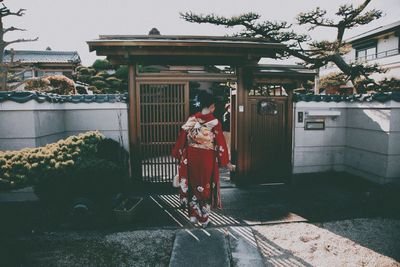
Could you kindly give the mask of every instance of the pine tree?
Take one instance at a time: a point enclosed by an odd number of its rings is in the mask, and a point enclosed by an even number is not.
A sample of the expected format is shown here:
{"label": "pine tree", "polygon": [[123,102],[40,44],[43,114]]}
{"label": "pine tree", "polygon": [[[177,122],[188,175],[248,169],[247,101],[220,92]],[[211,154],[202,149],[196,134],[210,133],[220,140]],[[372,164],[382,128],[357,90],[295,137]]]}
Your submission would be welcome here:
{"label": "pine tree", "polygon": [[195,14],[191,12],[181,13],[181,18],[189,22],[196,23],[207,23],[217,25],[222,25],[228,28],[232,28],[236,26],[241,26],[243,30],[236,33],[235,36],[244,37],[262,38],[274,42],[284,43],[288,46],[279,56],[282,58],[293,56],[302,60],[307,67],[316,69],[331,63],[335,64],[344,74],[347,80],[352,81],[359,88],[365,86],[365,80],[376,83],[368,76],[375,72],[384,72],[384,70],[377,65],[367,65],[356,62],[352,63],[346,62],[342,57],[349,51],[350,45],[343,39],[345,31],[361,25],[365,25],[382,16],[382,11],[374,9],[366,11],[366,8],[372,0],[365,0],[362,4],[356,7],[348,4],[340,6],[335,14],[335,20],[327,16],[327,11],[318,7],[311,11],[299,14],[296,19],[298,24],[309,26],[309,30],[311,31],[318,27],[331,28],[336,29],[336,35],[334,41],[322,40],[312,40],[309,35],[296,33],[292,28],[292,25],[286,22],[278,22],[265,20],[260,22],[261,17],[259,14],[250,12],[239,16],[225,17],[212,14],[205,15],[201,14]]}

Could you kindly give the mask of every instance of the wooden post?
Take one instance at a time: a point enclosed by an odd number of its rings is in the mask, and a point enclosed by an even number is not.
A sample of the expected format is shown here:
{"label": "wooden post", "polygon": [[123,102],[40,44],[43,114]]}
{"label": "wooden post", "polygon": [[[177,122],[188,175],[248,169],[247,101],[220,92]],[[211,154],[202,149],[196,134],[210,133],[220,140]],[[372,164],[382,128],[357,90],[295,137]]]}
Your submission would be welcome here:
{"label": "wooden post", "polygon": [[286,180],[286,184],[292,184],[293,164],[293,155],[292,157],[293,151],[292,143],[293,141],[293,135],[294,131],[293,130],[295,126],[294,120],[295,116],[293,108],[294,107],[293,102],[293,89],[299,87],[299,83],[297,81],[297,83],[293,85],[293,88],[289,88],[289,90],[287,90],[288,97],[287,102],[287,152],[287,170],[286,174],[287,176]]}
{"label": "wooden post", "polygon": [[130,170],[131,178],[137,180],[141,178],[140,152],[139,140],[138,135],[138,129],[137,112],[138,108],[137,89],[138,91],[136,80],[136,63],[129,65],[128,79],[129,89],[128,87],[129,97],[129,110],[128,117],[129,127],[130,161]]}
{"label": "wooden post", "polygon": [[247,154],[247,150],[248,142],[246,134],[246,115],[248,111],[246,110],[247,106],[246,104],[247,98],[247,94],[245,86],[244,78],[244,74],[243,67],[237,67],[237,80],[236,103],[236,110],[232,111],[236,113],[236,121],[235,125],[236,127],[235,131],[236,133],[237,163],[237,169],[235,175],[235,183],[239,184],[247,182],[244,180],[247,169],[249,158]]}

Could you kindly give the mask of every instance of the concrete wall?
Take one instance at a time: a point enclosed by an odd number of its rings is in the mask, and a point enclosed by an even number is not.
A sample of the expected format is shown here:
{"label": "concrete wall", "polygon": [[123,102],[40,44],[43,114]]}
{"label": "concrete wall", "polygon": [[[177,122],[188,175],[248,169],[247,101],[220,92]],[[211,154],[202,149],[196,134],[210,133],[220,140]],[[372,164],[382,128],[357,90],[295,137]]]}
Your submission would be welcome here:
{"label": "concrete wall", "polygon": [[[400,103],[392,101],[384,103],[375,102],[353,103],[342,102],[338,103],[314,102],[299,102],[294,104],[294,112],[293,159],[293,174],[329,171],[345,171],[359,175],[373,181],[381,183],[400,181]],[[325,120],[325,130],[305,130],[305,121]],[[317,117],[307,117],[306,113],[313,111],[326,111],[328,110],[340,111],[340,115],[336,117],[321,116]],[[298,122],[298,112],[304,112],[304,123]]]}
{"label": "concrete wall", "polygon": [[112,138],[118,141],[122,140],[124,147],[128,150],[128,133],[127,104],[118,102],[114,103],[48,103],[50,102],[40,103],[33,100],[21,104],[11,101],[7,101],[0,103],[0,150],[15,150],[27,147],[32,147],[41,146],[75,134],[92,130],[98,130],[103,133],[106,137]]}

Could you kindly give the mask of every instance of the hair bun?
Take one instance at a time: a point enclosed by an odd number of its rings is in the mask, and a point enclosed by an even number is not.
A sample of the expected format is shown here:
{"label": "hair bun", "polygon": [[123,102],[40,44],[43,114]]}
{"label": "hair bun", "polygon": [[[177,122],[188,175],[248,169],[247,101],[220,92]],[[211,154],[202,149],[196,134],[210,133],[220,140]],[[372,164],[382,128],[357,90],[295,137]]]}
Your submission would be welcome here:
{"label": "hair bun", "polygon": [[203,108],[210,107],[211,105],[216,103],[216,101],[214,97],[211,93],[209,93],[206,91],[201,91],[198,95],[198,99],[200,103],[200,107]]}

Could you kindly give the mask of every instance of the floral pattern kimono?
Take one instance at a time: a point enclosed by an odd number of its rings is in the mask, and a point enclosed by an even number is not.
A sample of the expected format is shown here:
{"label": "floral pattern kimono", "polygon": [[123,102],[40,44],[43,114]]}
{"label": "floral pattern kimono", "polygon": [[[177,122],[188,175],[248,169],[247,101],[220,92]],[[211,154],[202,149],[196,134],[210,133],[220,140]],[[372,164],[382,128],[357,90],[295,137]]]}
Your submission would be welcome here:
{"label": "floral pattern kimono", "polygon": [[222,208],[220,194],[219,167],[226,166],[229,162],[229,158],[227,146],[224,137],[221,124],[212,114],[203,114],[199,112],[189,118],[186,123],[182,126],[178,139],[172,151],[172,156],[180,160],[178,170],[180,186],[179,191],[181,205],[188,206],[189,217],[195,217],[201,223],[207,222],[211,208]]}

